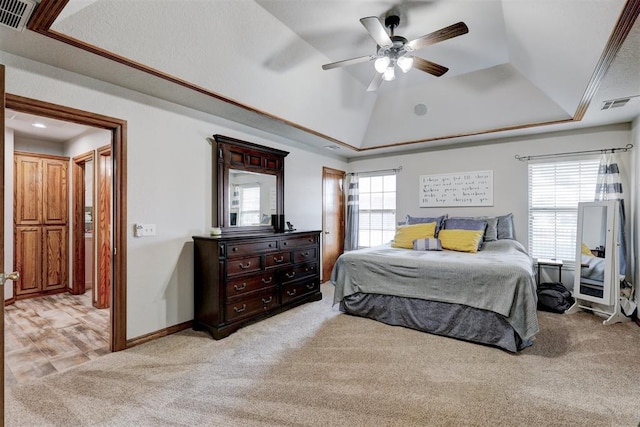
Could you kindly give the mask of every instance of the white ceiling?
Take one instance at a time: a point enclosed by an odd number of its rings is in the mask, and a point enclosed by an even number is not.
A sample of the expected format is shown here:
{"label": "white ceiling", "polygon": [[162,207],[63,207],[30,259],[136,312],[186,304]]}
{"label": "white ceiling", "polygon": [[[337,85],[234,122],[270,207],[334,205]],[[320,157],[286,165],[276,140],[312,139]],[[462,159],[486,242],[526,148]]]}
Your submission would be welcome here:
{"label": "white ceiling", "polygon": [[[603,100],[640,96],[640,24],[637,20],[580,122],[537,126],[541,123],[569,120],[575,115],[625,2],[621,0],[460,0],[407,1],[359,0],[159,0],[153,1],[71,0],[51,29],[150,68],[185,84],[176,84],[28,31],[21,33],[0,28],[0,49],[159,97],[288,138],[312,147],[339,146],[335,153],[348,158],[481,140],[630,121],[640,114],[640,102],[630,102],[626,107],[602,111]],[[366,16],[384,17],[395,12],[402,20],[395,33],[410,40],[463,20],[470,33],[419,50],[416,55],[450,68],[448,73],[438,78],[414,69],[383,85],[376,94],[365,91],[375,71],[371,62],[325,71],[322,64],[375,53],[375,43],[358,20]],[[413,112],[420,103],[428,108],[425,116]]]}
{"label": "white ceiling", "polygon": [[[17,137],[54,142],[63,143],[67,142],[85,133],[93,128],[75,123],[37,116],[7,109],[5,112],[5,124],[6,128],[12,129]],[[34,124],[39,124],[45,127],[35,127]]]}

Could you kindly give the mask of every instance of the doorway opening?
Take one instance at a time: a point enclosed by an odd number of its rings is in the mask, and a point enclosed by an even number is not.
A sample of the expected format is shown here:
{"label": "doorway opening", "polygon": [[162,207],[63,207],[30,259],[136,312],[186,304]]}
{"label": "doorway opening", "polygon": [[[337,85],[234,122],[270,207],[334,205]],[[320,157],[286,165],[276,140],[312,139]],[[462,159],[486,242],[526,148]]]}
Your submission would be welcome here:
{"label": "doorway opening", "polygon": [[[10,94],[6,94],[5,108],[15,112],[68,122],[100,129],[107,130],[110,137],[108,147],[111,153],[109,167],[112,181],[110,197],[112,205],[108,211],[111,223],[110,250],[111,265],[107,273],[111,283],[110,289],[109,326],[109,351],[118,351],[127,348],[126,333],[126,121],[119,119]],[[77,271],[73,269],[71,290],[76,286],[75,275]]]}
{"label": "doorway opening", "polygon": [[[105,174],[106,180],[95,179],[93,172],[94,158],[105,158],[103,165],[112,159],[98,154],[111,151],[112,132],[105,130],[7,109],[5,122],[8,138],[5,150],[8,158],[15,159],[9,163],[8,176],[13,163],[13,182],[5,175],[5,183],[14,190],[4,193],[9,197],[13,193],[13,203],[7,199],[6,204],[15,206],[13,222],[14,232],[13,256],[15,269],[22,273],[22,279],[13,282],[13,294],[4,316],[7,337],[6,356],[9,383],[36,378],[80,364],[110,352],[111,253],[96,251],[95,246],[99,239],[108,251],[111,247],[111,201],[112,189],[111,174]],[[94,220],[94,193],[96,200],[105,201],[101,207],[107,212],[108,224],[103,224],[105,214]],[[93,265],[106,266],[108,270],[103,276],[97,276]],[[94,239],[94,224],[102,232],[98,240]],[[104,290],[97,305],[97,289]],[[95,253],[106,259],[95,259]]]}

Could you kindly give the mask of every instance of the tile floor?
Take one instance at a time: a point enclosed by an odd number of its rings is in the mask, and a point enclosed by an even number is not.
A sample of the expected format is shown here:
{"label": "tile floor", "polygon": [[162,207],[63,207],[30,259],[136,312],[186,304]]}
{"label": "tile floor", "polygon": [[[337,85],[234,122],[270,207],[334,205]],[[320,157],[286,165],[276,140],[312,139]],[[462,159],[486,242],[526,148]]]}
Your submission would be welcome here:
{"label": "tile floor", "polygon": [[91,306],[91,292],[81,295],[60,294],[17,301],[13,304],[5,307],[5,386],[38,378],[67,369],[103,355],[109,353],[109,309],[97,309]]}

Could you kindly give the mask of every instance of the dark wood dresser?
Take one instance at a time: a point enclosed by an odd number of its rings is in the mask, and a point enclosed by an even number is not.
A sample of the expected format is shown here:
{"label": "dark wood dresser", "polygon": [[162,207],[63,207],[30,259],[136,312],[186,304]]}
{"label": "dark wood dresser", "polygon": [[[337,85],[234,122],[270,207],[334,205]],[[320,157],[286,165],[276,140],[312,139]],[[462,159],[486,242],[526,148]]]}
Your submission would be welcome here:
{"label": "dark wood dresser", "polygon": [[208,330],[215,339],[224,338],[241,327],[289,309],[304,303],[321,299],[319,263],[320,253],[319,241],[320,231],[299,231],[301,232],[236,234],[232,233],[220,236],[194,236],[194,330]]}

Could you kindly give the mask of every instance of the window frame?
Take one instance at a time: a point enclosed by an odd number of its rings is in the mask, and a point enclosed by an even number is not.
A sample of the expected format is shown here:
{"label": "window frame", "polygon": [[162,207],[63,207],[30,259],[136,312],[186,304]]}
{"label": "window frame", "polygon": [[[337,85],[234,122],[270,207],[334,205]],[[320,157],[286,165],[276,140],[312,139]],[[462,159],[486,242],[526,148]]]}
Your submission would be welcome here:
{"label": "window frame", "polygon": [[[364,248],[371,247],[386,243],[392,240],[395,233],[397,215],[397,172],[389,173],[364,173],[358,174],[358,214],[359,218],[358,231],[358,248]],[[372,194],[381,194],[382,208],[368,209],[362,209],[364,196]],[[383,183],[382,191],[369,191],[363,194],[363,180],[370,180],[381,176]],[[362,219],[362,214],[369,214],[369,227],[365,228],[368,233],[368,241],[369,245],[362,245],[363,222]],[[371,214],[377,214],[381,215],[380,228],[371,228]],[[394,183],[393,191],[386,191],[384,185],[385,177],[394,177]],[[393,194],[393,208],[384,208],[385,194]],[[378,231],[382,234],[380,243],[372,244],[372,231]],[[384,218],[385,214],[393,216],[392,226],[389,228],[385,228],[385,223]],[[372,185],[369,185],[370,190]]]}
{"label": "window frame", "polygon": [[[594,201],[600,160],[598,156],[583,156],[573,159],[547,159],[529,163],[527,170],[528,189],[527,194],[528,198],[527,215],[528,251],[533,259],[560,259],[571,269],[575,264],[578,206],[578,202]],[[551,169],[555,171],[553,178],[554,193],[547,197],[546,204],[532,200],[537,196],[532,187],[537,185],[542,187],[542,178],[538,177],[538,182],[533,182],[532,169],[538,169],[537,173],[541,175],[546,174],[548,179],[552,176]],[[535,220],[547,215],[547,221],[551,220],[549,214],[553,215],[553,226],[545,228],[534,224]],[[567,173],[570,168],[576,169],[570,174]],[[569,186],[564,181],[574,181]],[[575,199],[571,200],[572,193],[576,195]],[[564,187],[564,191],[558,191],[559,187]],[[537,188],[536,192],[541,192],[542,188]],[[549,199],[555,200],[551,206]],[[548,237],[547,233],[553,233],[552,237]],[[544,171],[544,166],[550,170]],[[569,227],[573,228],[567,233]]]}

